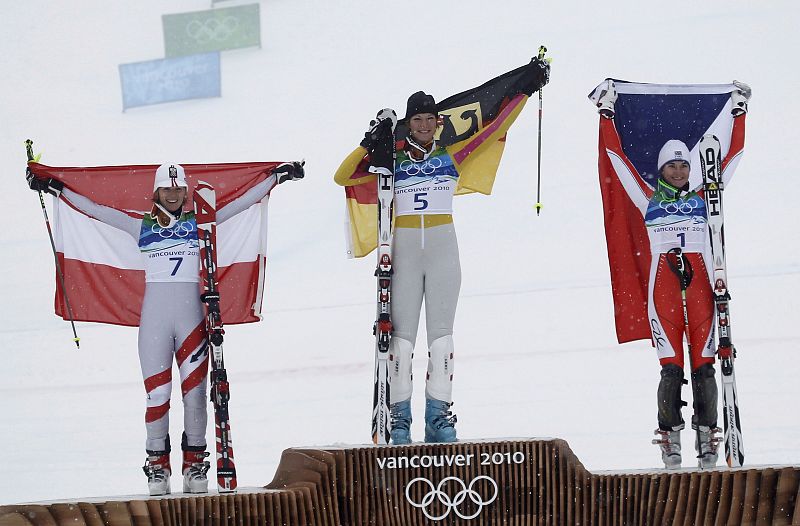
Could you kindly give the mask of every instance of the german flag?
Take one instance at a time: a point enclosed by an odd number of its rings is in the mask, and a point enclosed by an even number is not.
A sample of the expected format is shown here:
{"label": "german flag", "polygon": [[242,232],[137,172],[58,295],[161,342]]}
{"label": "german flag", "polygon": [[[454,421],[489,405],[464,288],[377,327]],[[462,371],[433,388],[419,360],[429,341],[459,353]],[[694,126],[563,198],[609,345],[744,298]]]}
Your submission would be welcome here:
{"label": "german flag", "polygon": [[[436,136],[437,145],[453,150],[459,164],[459,180],[456,195],[476,192],[490,195],[504,148],[507,129],[522,110],[530,94],[542,88],[549,80],[549,67],[542,59],[534,58],[529,63],[502,74],[478,86],[443,99],[436,105],[442,122]],[[377,189],[374,176],[367,174],[368,161],[363,159],[364,149],[357,149],[343,162],[357,167],[345,184],[347,203],[346,231],[348,257],[362,257],[368,254],[377,246]],[[409,132],[404,118],[398,122],[395,133],[399,147]]]}

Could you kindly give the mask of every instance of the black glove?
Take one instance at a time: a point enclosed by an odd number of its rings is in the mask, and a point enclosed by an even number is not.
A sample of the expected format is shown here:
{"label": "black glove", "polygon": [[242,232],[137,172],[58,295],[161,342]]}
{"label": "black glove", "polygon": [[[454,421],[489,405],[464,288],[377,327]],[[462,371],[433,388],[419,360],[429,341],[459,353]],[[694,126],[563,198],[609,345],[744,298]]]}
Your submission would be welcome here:
{"label": "black glove", "polygon": [[59,181],[51,178],[43,179],[37,178],[29,168],[26,171],[26,178],[28,185],[32,190],[41,192],[42,191],[46,192],[58,197],[63,189],[64,185]]}
{"label": "black glove", "polygon": [[364,138],[361,142],[360,145],[369,151],[373,149],[381,133],[381,128],[386,126],[388,124],[391,128],[396,124],[397,120],[396,113],[391,109],[386,108],[381,110],[377,113],[376,118],[370,121],[369,128],[365,133]]}
{"label": "black glove", "polygon": [[541,60],[538,58],[534,58],[529,65],[526,66],[523,74],[517,82],[517,91],[530,96],[536,91],[540,89],[549,82],[550,66],[546,60]]}
{"label": "black glove", "polygon": [[280,184],[290,180],[296,180],[304,178],[304,161],[299,162],[295,161],[280,164],[273,169],[272,173],[276,175],[278,179],[278,184]]}
{"label": "black glove", "polygon": [[370,165],[376,168],[383,168],[393,173],[394,169],[394,135],[391,122],[386,120],[376,129],[376,138],[372,146],[369,150],[369,155]]}

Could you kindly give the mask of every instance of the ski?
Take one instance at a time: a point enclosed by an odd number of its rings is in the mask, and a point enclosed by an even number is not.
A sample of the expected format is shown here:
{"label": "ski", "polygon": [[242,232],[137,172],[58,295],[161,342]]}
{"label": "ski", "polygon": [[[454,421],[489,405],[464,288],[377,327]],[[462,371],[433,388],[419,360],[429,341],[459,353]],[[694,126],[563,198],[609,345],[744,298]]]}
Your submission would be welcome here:
{"label": "ski", "polygon": [[727,282],[724,239],[723,210],[723,186],[721,166],[721,147],[718,138],[713,135],[704,135],[699,144],[700,160],[704,178],[704,191],[708,212],[708,222],[713,264],[712,280],[717,322],[717,354],[720,361],[724,419],[724,437],[726,460],[729,467],[739,467],[743,465],[744,459],[741,424],[738,406],[734,367],[736,352],[732,341],[729,308],[730,297]]}
{"label": "ski", "polygon": [[375,273],[377,280],[377,314],[373,329],[375,337],[375,361],[374,390],[372,416],[372,439],[374,444],[388,444],[390,439],[390,426],[389,405],[390,397],[389,374],[389,349],[392,330],[391,313],[392,251],[392,220],[394,192],[394,161],[396,157],[394,133],[398,118],[393,110],[382,110],[378,115],[379,120],[373,132],[373,139],[379,142],[376,148],[383,148],[384,159],[375,159],[372,151],[369,171],[377,175],[378,222],[377,265]]}
{"label": "ski", "polygon": [[237,482],[231,438],[228,407],[229,396],[229,385],[223,359],[223,324],[220,311],[220,298],[217,283],[216,226],[216,196],[214,188],[207,183],[199,181],[193,197],[200,249],[201,271],[203,290],[200,298],[206,305],[206,325],[207,345],[211,367],[211,402],[213,403],[215,418],[217,483],[220,492],[232,492],[237,488]]}

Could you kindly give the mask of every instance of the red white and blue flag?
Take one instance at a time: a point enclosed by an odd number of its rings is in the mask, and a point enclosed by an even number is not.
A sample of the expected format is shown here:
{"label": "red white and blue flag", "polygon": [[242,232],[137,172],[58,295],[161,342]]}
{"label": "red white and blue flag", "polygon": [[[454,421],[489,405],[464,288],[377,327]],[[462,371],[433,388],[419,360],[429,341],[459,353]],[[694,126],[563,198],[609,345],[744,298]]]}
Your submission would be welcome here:
{"label": "red white and blue flag", "polygon": [[[145,285],[144,261],[136,242],[126,233],[87,216],[60,198],[54,200],[53,224],[57,256],[64,273],[66,290],[75,320],[138,326]],[[263,292],[266,257],[268,194],[264,199],[218,226],[218,260],[222,315],[226,324],[245,323],[259,321]],[[52,178],[61,181],[69,188],[98,204],[114,208],[139,219],[152,208],[153,180],[157,165],[140,165],[76,168],[51,167],[31,162],[29,168],[39,178]],[[216,188],[218,207],[222,208],[271,175],[272,169],[280,163],[183,164],[189,189],[184,209],[193,210],[192,190],[200,179],[209,183]],[[56,279],[55,313],[65,319],[69,318],[64,298],[64,291]]]}
{"label": "red white and blue flag", "polygon": [[[624,189],[612,163],[612,157],[621,159],[625,169],[639,174],[646,184],[654,187],[658,176],[658,152],[670,138],[685,142],[690,151],[690,189],[703,184],[697,143],[705,134],[715,134],[722,145],[723,170],[727,180],[736,168],[744,147],[745,115],[733,118],[731,94],[739,88],[733,84],[693,85],[649,84],[613,80],[617,94],[613,119],[600,118],[598,169],[603,203],[605,228],[612,287],[617,337],[620,343],[651,338],[647,307],[651,254],[648,236],[641,214]],[[607,79],[588,95],[594,102],[611,79]]]}

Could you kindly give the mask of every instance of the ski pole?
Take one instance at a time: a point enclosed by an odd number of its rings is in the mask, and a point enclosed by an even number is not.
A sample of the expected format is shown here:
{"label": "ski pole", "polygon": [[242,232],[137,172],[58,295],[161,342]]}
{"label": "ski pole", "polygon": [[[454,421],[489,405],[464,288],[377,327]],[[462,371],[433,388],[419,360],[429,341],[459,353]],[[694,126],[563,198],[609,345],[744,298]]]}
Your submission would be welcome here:
{"label": "ski pole", "polygon": [[[542,124],[542,109],[543,105],[542,88],[540,87],[538,91],[539,108],[538,115],[538,145],[537,168],[537,201],[535,205],[537,216],[539,215],[543,206],[540,199],[541,175],[541,146]],[[544,60],[544,56],[547,51],[547,47],[540,45],[538,52],[537,59],[541,61]]]}
{"label": "ski pole", "polygon": [[[72,328],[73,336],[73,340],[79,350],[80,345],[79,343],[80,339],[77,334],[75,325],[73,312],[69,301],[65,284],[64,275],[58,258],[51,226],[45,205],[44,199],[41,190],[37,190],[48,233],[55,262],[57,273],[67,309],[70,323]],[[32,147],[33,141],[29,139],[25,141],[27,157],[28,161],[30,162],[35,160]]]}
{"label": "ski pole", "polygon": [[[691,359],[691,350],[690,331],[686,292],[693,278],[693,269],[680,248],[671,248],[665,257],[670,268],[677,276],[680,284],[682,305],[684,322],[684,330],[686,339],[687,351]],[[700,444],[700,427],[698,424],[696,428],[697,443]],[[694,376],[692,376],[693,398],[696,398],[696,393]],[[675,263],[670,260],[669,254],[674,254],[676,258]],[[695,416],[698,410],[697,400],[694,400]],[[698,458],[701,458],[702,455],[698,446]]]}

